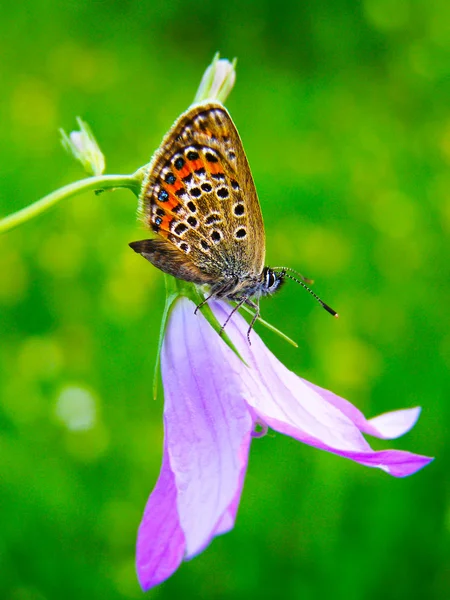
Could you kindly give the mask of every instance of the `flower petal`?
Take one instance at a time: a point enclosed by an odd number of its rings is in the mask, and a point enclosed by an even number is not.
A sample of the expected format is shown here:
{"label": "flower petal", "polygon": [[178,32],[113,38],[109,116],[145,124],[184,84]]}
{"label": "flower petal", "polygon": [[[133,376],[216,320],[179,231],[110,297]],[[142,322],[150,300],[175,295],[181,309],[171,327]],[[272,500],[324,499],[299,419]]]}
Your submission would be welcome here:
{"label": "flower petal", "polygon": [[384,439],[394,439],[401,436],[410,431],[417,421],[421,412],[421,407],[414,407],[414,408],[398,410],[382,414],[368,420],[365,425],[361,430],[365,433]]}
{"label": "flower petal", "polygon": [[164,415],[168,453],[177,491],[177,508],[180,525],[186,539],[186,558],[190,558],[205,548],[214,536],[228,529],[233,523],[247,462],[252,428],[252,418],[243,397],[241,382],[241,373],[245,366],[226,345],[218,340],[217,335],[201,314],[194,315],[195,305],[183,297],[177,301],[171,314],[161,354],[161,364],[165,395]]}
{"label": "flower petal", "polygon": [[235,521],[237,512],[239,505],[243,486],[245,478],[245,474],[246,470],[241,470],[241,475],[237,491],[232,501],[220,520],[216,527],[214,532],[214,536],[220,535],[226,533],[231,530],[234,526]]}
{"label": "flower petal", "polygon": [[317,392],[320,396],[340,410],[343,413],[356,425],[361,432],[383,439],[393,439],[401,436],[408,432],[415,424],[420,416],[421,408],[417,407],[389,412],[367,420],[360,410],[359,410],[348,401],[340,397],[332,392],[307,381],[302,379],[309,387]]}
{"label": "flower petal", "polygon": [[[283,365],[266,347],[254,330],[251,337],[252,345],[248,346],[247,335],[248,324],[236,313],[227,326],[227,332],[246,362],[251,367],[243,372],[243,382],[248,386],[246,398],[249,405],[262,420],[274,429],[321,449],[349,458],[367,466],[379,468],[395,476],[401,477],[413,473],[430,462],[431,458],[394,450],[377,452],[373,451],[352,419],[333,403],[323,397],[316,387],[306,383]],[[219,320],[225,320],[231,308],[222,302],[211,303],[211,307]],[[349,414],[349,402],[344,407]]]}
{"label": "flower petal", "polygon": [[176,503],[177,493],[173,473],[170,468],[169,460],[166,448],[164,447],[163,462],[157,483],[147,503],[142,521],[138,532],[136,558],[137,573],[139,582],[144,592],[168,578],[179,566],[183,558],[185,550],[185,539],[179,523]]}

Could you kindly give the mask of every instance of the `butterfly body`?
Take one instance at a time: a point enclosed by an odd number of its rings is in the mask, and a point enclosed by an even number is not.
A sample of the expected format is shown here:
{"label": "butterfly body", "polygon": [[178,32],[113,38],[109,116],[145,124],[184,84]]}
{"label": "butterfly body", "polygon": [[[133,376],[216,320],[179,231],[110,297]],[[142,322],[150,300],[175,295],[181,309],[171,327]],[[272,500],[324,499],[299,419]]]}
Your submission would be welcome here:
{"label": "butterfly body", "polygon": [[275,292],[283,277],[264,267],[265,241],[263,220],[251,172],[237,131],[227,111],[220,103],[210,102],[193,106],[179,118],[167,135],[150,163],[140,200],[140,215],[145,224],[158,235],[158,239],[131,243],[131,247],[163,271],[182,279],[210,287],[210,296],[239,301]]}
{"label": "butterfly body", "polygon": [[[191,106],[189,110],[180,116],[163,140],[149,165],[140,196],[139,211],[142,222],[156,234],[157,238],[133,242],[130,246],[162,271],[180,279],[210,288],[206,300],[212,297],[222,298],[237,302],[235,310],[245,303],[256,309],[250,330],[259,314],[259,297],[276,292],[287,276],[305,287],[307,279],[298,274],[300,281],[287,273],[288,269],[275,270],[264,266],[265,254],[265,237],[263,219],[251,171],[237,130],[227,110],[219,102],[206,102]],[[337,314],[310,291],[330,314]]]}

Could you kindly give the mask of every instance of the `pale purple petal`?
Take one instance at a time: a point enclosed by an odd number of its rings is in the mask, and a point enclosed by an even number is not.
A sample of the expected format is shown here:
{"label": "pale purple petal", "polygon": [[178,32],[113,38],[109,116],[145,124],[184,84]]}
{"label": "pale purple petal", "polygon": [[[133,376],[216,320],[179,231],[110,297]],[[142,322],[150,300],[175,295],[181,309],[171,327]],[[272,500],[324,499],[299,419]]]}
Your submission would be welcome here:
{"label": "pale purple petal", "polygon": [[401,436],[408,432],[415,424],[419,417],[421,409],[417,407],[389,412],[367,420],[360,410],[359,410],[348,401],[329,391],[303,379],[301,380],[328,402],[332,404],[353,421],[353,422],[361,432],[383,439],[393,439]]}
{"label": "pale purple petal", "polygon": [[228,532],[234,527],[236,516],[240,501],[244,482],[245,479],[246,469],[242,469],[239,484],[235,496],[219,522],[216,527],[214,532],[214,536],[220,535]]}
{"label": "pale purple petal", "polygon": [[[234,527],[236,514],[231,510],[227,509],[224,514],[223,514],[213,533],[213,537],[224,534],[230,531]],[[239,499],[240,501],[240,494]],[[236,507],[237,508],[238,504]]]}
{"label": "pale purple petal", "polygon": [[397,450],[392,450],[372,451],[364,453],[350,452],[337,452],[332,449],[323,447],[323,449],[330,451],[360,463],[366,466],[379,468],[396,477],[404,477],[415,473],[434,460],[433,458],[405,451]]}
{"label": "pale purple petal", "polygon": [[183,558],[185,550],[185,539],[179,523],[176,500],[177,500],[177,492],[166,449],[164,449],[163,461],[159,477],[155,487],[148,500],[138,533],[136,555],[136,564],[139,583],[145,591],[167,579],[179,566]]}
{"label": "pale purple petal", "polygon": [[[240,315],[236,314],[227,326],[227,332],[246,362],[251,368],[243,372],[243,381],[247,386],[246,399],[249,405],[262,420],[275,430],[282,432],[308,444],[349,458],[367,466],[376,467],[398,477],[411,474],[431,462],[430,458],[394,450],[375,452],[371,448],[352,419],[332,403],[324,398],[317,390],[290,371],[267,349],[257,334],[253,330],[251,339],[252,345],[248,346],[247,335],[248,325]],[[223,303],[216,302],[211,305],[218,319],[223,322],[229,313],[230,307]],[[345,410],[348,412],[348,402]]]}
{"label": "pale purple petal", "polygon": [[417,421],[420,415],[421,407],[414,407],[414,408],[398,410],[382,414],[368,420],[365,427],[362,431],[374,436],[385,439],[394,439],[399,437],[410,431]]}
{"label": "pale purple petal", "polygon": [[183,297],[177,301],[171,315],[162,350],[161,364],[165,395],[165,405],[164,414],[167,450],[177,489],[177,508],[180,525],[186,539],[186,558],[191,558],[209,544],[213,536],[229,527],[235,516],[234,503],[239,496],[247,463],[252,427],[252,418],[243,397],[241,381],[241,373],[245,366],[217,336],[201,314],[194,315],[195,305]]}

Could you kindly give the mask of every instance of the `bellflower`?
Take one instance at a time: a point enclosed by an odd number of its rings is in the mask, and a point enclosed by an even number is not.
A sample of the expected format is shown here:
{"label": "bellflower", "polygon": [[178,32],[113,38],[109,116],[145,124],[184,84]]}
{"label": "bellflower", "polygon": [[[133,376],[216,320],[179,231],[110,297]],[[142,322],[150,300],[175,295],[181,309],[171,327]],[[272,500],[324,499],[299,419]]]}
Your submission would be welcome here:
{"label": "bellflower", "polygon": [[[207,547],[214,537],[230,530],[234,525],[246,471],[251,440],[269,427],[314,447],[334,453],[369,467],[378,468],[395,477],[404,477],[414,473],[429,463],[432,458],[398,450],[373,451],[362,433],[385,439],[397,438],[411,429],[419,416],[420,407],[392,412],[367,420],[361,412],[346,400],[299,377],[282,365],[253,330],[250,347],[247,340],[247,323],[237,312],[227,325],[226,332],[243,360],[220,338],[202,314],[194,314],[195,304],[185,297],[175,301],[168,323],[161,351],[161,366],[165,397],[163,462],[157,483],[148,501],[138,534],[137,549],[137,572],[142,589],[147,590],[168,578],[184,560],[190,559]],[[218,322],[224,322],[231,308],[223,302],[211,302],[210,306]]]}
{"label": "bellflower", "polygon": [[[237,312],[233,315],[222,338],[217,335],[231,308],[223,302],[203,303],[204,298],[195,286],[166,277],[168,292],[160,342],[162,378],[165,392],[163,461],[159,478],[146,506],[137,540],[137,570],[141,586],[146,590],[164,581],[177,569],[183,560],[191,558],[206,548],[214,537],[230,530],[234,525],[246,471],[251,440],[271,428],[312,446],[350,459],[363,465],[380,469],[396,477],[403,477],[416,472],[433,460],[428,457],[397,450],[374,451],[361,434],[387,439],[399,437],[413,427],[420,413],[419,408],[395,411],[367,420],[361,412],[348,402],[332,393],[302,379],[284,367],[267,348],[253,330],[251,347],[247,340],[248,325]],[[91,177],[63,186],[26,207],[0,219],[0,233],[4,233],[30,220],[64,200],[87,191],[125,188],[140,196],[148,165],[129,175],[104,175],[105,159],[88,125],[78,118],[79,131],[61,132],[63,145],[81,164]],[[202,80],[194,102],[225,101],[234,84],[236,63],[221,59],[217,53]],[[201,304],[200,312],[194,313],[195,306]]]}

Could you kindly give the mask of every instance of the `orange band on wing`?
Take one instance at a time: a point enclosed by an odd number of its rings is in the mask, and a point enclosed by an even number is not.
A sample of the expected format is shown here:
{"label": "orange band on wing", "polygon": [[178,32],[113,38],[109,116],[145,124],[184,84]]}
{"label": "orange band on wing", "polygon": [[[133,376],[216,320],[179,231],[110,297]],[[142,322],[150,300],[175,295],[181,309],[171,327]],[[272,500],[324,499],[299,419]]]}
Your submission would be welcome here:
{"label": "orange band on wing", "polygon": [[203,160],[200,158],[190,162],[191,169],[194,171],[196,171],[200,169],[205,168],[205,164]]}
{"label": "orange band on wing", "polygon": [[171,210],[172,210],[179,205],[179,199],[172,194],[169,197],[168,201],[165,202],[163,206],[168,209]]}
{"label": "orange band on wing", "polygon": [[167,215],[162,218],[162,219],[160,223],[155,230],[158,234],[165,238],[167,238],[170,233],[170,226],[172,222],[173,219],[171,215]]}
{"label": "orange band on wing", "polygon": [[179,178],[183,178],[187,176],[191,173],[191,169],[189,165],[189,164],[186,163],[183,167],[183,168],[178,171],[178,176]]}
{"label": "orange band on wing", "polygon": [[210,162],[209,164],[208,162],[208,170],[209,170],[211,174],[222,174],[224,173],[221,165],[219,162],[215,163],[214,162]]}
{"label": "orange band on wing", "polygon": [[[156,204],[165,211],[167,210],[171,211],[175,208],[179,206],[179,200],[177,196],[176,197],[172,191],[169,195],[168,199],[164,201],[156,200]],[[177,187],[175,186],[170,186],[173,190],[177,191],[179,189],[183,188],[182,184]]]}
{"label": "orange band on wing", "polygon": [[174,184],[171,185],[166,183],[164,187],[168,192],[173,194],[177,192],[179,190],[184,187],[182,182],[181,180],[177,178],[174,183]]}
{"label": "orange band on wing", "polygon": [[165,215],[167,216],[163,217],[162,222],[160,226],[161,229],[165,229],[170,230],[170,225],[172,221],[172,217],[169,215]]}

